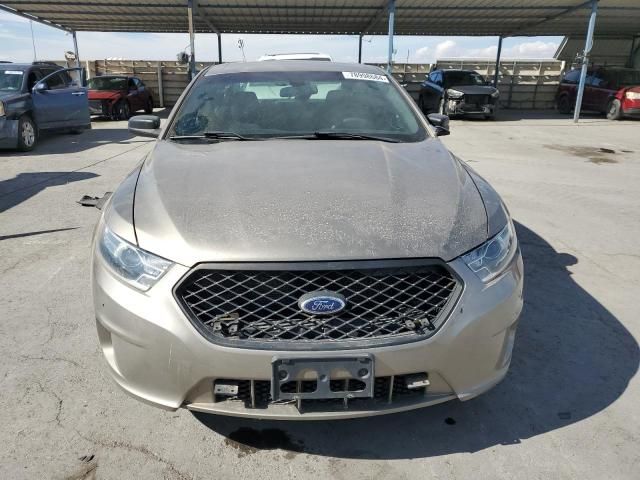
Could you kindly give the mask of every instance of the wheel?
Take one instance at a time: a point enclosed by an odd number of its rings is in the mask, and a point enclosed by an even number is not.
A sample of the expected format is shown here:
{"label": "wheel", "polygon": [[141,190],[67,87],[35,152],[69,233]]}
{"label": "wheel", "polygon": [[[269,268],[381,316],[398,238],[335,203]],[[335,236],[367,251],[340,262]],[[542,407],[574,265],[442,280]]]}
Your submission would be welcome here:
{"label": "wheel", "polygon": [[144,110],[146,114],[152,114],[153,112],[153,101],[152,97],[149,97],[147,103],[146,107],[145,105],[145,110]]}
{"label": "wheel", "polygon": [[32,119],[28,115],[24,115],[19,119],[18,130],[18,149],[21,151],[32,151],[37,142],[37,129]]}
{"label": "wheel", "polygon": [[484,117],[485,120],[491,120],[491,121],[495,120],[495,114],[491,113],[493,114],[485,114]]}
{"label": "wheel", "polygon": [[560,113],[565,114],[570,114],[572,108],[571,104],[567,95],[562,95],[557,101],[557,108]]}
{"label": "wheel", "polygon": [[121,100],[116,105],[114,109],[114,119],[119,120],[127,120],[131,114],[130,107],[127,101]]}
{"label": "wheel", "polygon": [[610,100],[607,106],[607,110],[606,115],[609,120],[619,120],[623,117],[621,104],[620,100],[614,98]]}

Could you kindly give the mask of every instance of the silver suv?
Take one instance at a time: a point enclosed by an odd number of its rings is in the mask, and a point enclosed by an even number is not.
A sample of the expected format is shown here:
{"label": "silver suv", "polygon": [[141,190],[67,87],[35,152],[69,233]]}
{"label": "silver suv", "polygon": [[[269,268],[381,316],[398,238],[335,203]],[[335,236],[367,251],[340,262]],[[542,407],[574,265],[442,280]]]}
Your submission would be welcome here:
{"label": "silver suv", "polygon": [[485,180],[449,152],[436,137],[448,133],[448,118],[437,114],[425,118],[402,88],[382,70],[371,66],[309,61],[275,61],[218,65],[201,72],[183,94],[162,129],[156,116],[133,117],[128,125],[133,132],[158,138],[153,150],[113,193],[99,222],[94,241],[92,281],[99,340],[114,380],[135,398],[166,409],[180,408],[230,415],[286,419],[321,419],[365,416],[408,410],[454,399],[468,400],[494,386],[507,374],[522,298],[522,262],[512,221],[499,196]]}

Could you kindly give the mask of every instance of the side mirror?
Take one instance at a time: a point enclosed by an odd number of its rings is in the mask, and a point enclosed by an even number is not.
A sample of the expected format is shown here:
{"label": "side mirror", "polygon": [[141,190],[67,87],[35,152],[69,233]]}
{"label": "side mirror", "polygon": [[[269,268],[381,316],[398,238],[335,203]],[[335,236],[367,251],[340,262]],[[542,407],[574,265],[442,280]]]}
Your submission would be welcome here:
{"label": "side mirror", "polygon": [[436,136],[444,136],[450,134],[449,125],[449,116],[435,113],[432,113],[427,116],[428,121],[435,129]]}
{"label": "side mirror", "polygon": [[41,81],[41,82],[36,83],[34,87],[33,88],[33,92],[36,93],[40,92],[40,93],[45,91],[48,90],[48,86],[46,82]]}
{"label": "side mirror", "polygon": [[154,138],[158,137],[160,133],[160,117],[153,115],[138,115],[129,119],[128,124],[128,128],[129,132],[139,136]]}

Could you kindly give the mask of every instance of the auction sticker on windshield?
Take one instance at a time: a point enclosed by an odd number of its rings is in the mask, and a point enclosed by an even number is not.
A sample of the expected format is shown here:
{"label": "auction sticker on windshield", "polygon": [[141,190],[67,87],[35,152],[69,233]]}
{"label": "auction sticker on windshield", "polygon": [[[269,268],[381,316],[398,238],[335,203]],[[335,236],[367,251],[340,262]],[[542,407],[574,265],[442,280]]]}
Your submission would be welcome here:
{"label": "auction sticker on windshield", "polygon": [[4,74],[11,75],[22,75],[23,73],[22,71],[18,71],[6,70],[5,69]]}
{"label": "auction sticker on windshield", "polygon": [[381,82],[385,83],[389,83],[387,76],[375,74],[360,72],[342,72],[344,78],[346,79],[363,80]]}

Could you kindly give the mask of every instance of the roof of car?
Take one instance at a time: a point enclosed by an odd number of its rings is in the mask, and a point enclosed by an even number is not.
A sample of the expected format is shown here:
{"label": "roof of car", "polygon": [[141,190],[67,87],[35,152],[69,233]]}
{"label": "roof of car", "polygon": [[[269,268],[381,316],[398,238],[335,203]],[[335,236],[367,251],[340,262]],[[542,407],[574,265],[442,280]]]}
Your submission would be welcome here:
{"label": "roof of car", "polygon": [[226,63],[209,67],[205,75],[213,75],[231,73],[264,72],[291,71],[357,72],[361,73],[386,74],[381,68],[369,65],[353,63],[321,62],[310,60],[269,60],[271,61],[253,62],[244,62]]}

